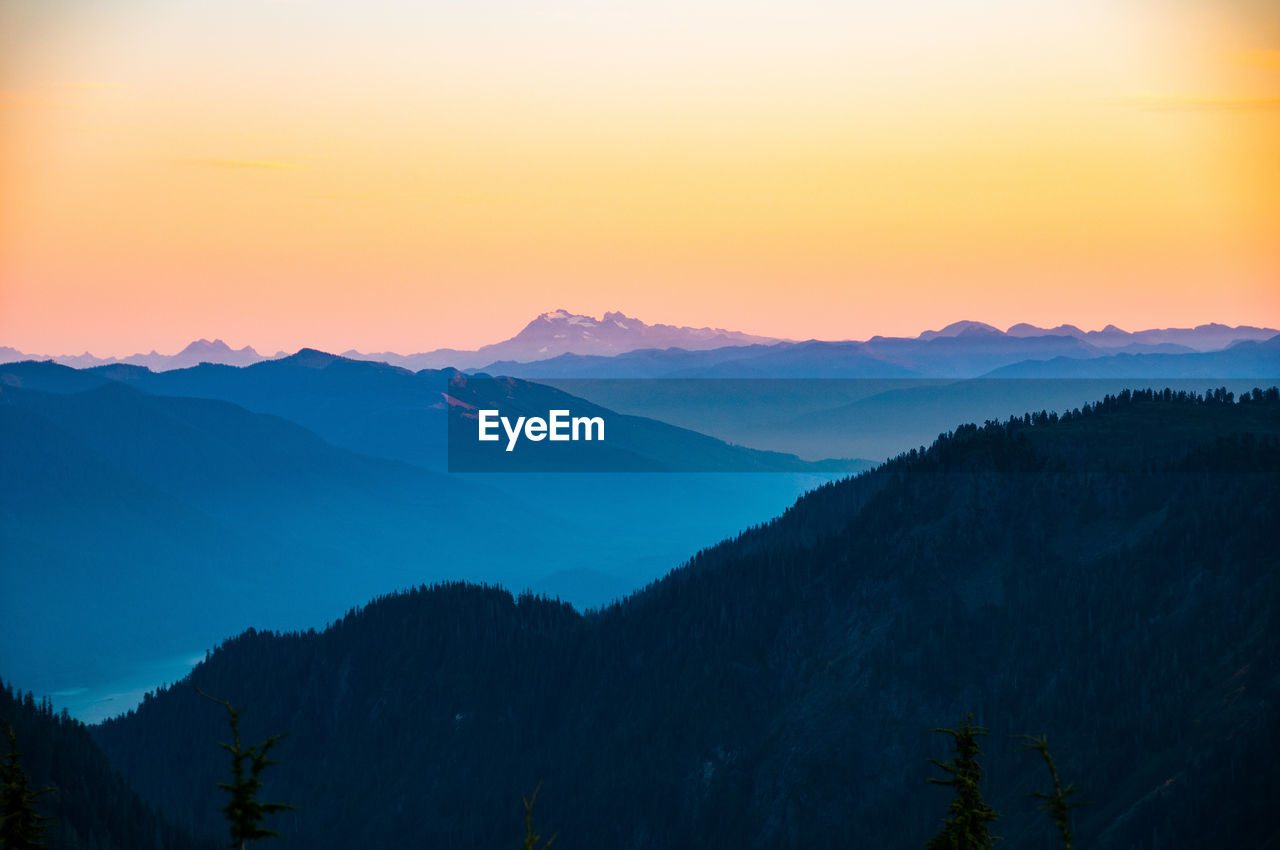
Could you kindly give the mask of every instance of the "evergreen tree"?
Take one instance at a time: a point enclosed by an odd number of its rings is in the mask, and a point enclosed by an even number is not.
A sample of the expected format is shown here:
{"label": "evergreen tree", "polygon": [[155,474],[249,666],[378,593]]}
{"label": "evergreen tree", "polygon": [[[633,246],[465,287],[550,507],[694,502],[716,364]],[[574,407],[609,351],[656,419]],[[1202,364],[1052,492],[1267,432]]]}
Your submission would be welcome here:
{"label": "evergreen tree", "polygon": [[956,729],[935,729],[934,731],[952,736],[956,756],[947,764],[931,758],[930,762],[949,775],[945,778],[929,777],[928,782],[953,788],[956,792],[941,830],[926,846],[930,850],[989,850],[997,839],[990,834],[989,825],[998,818],[997,813],[982,800],[980,785],[982,773],[978,758],[981,753],[977,738],[987,734],[983,727],[973,726],[971,713]]}
{"label": "evergreen tree", "polygon": [[27,776],[21,764],[21,755],[18,749],[15,733],[11,725],[8,729],[10,749],[0,766],[0,848],[7,850],[26,850],[43,847],[42,837],[49,824],[49,818],[39,815],[35,809],[35,800],[53,789],[47,788],[37,791],[31,790]]}
{"label": "evergreen tree", "polygon": [[[239,722],[242,710],[236,708],[228,701],[212,697],[197,688],[197,692],[206,698],[227,708],[232,735],[232,743],[220,742],[220,746],[231,754],[232,770],[232,782],[218,783],[218,787],[228,792],[231,798],[222,810],[230,826],[231,846],[245,850],[247,842],[278,836],[277,832],[263,827],[262,823],[268,815],[295,808],[285,803],[258,801],[257,795],[263,785],[260,776],[265,768],[278,763],[268,758],[269,751],[285,735],[275,734],[256,746],[244,746],[240,739]],[[248,764],[247,776],[245,766],[246,760]]]}
{"label": "evergreen tree", "polygon": [[1033,792],[1033,796],[1041,801],[1039,808],[1046,812],[1057,828],[1062,839],[1065,850],[1072,850],[1071,810],[1082,805],[1068,800],[1076,790],[1073,785],[1063,787],[1053,758],[1047,746],[1047,737],[1024,735],[1019,737],[1023,739],[1027,749],[1036,751],[1041,755],[1049,770],[1053,786],[1051,792]]}
{"label": "evergreen tree", "polygon": [[540,844],[542,837],[533,829],[532,822],[533,810],[536,799],[541,787],[540,782],[531,796],[522,800],[525,811],[524,823],[525,833],[523,846],[524,850],[549,850],[557,836],[553,835],[551,838]]}

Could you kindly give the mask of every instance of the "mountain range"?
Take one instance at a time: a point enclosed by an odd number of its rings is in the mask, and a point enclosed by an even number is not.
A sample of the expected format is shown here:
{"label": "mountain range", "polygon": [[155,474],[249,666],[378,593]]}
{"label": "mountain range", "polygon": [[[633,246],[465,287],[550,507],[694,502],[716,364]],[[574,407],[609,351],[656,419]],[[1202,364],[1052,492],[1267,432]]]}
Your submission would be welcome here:
{"label": "mountain range", "polygon": [[[171,355],[160,354],[154,350],[147,354],[140,353],[121,358],[97,357],[87,352],[77,355],[37,355],[27,354],[10,347],[0,346],[0,363],[30,360],[51,360],[60,364],[76,368],[88,368],[96,366],[120,363],[145,367],[157,371],[192,367],[205,362],[240,366],[252,364],[268,358],[249,346],[234,350],[219,338],[214,340],[200,339],[192,342],[179,352]],[[276,357],[284,356],[285,352],[277,352]]]}
{"label": "mountain range", "polygon": [[1159,364],[1158,377],[1272,377],[1280,375],[1280,334],[1269,330],[1206,325],[1186,331],[1141,332],[1199,341],[1202,346],[1231,337],[1224,350],[1204,352],[1182,343],[1121,341],[1113,335],[1098,337],[1049,332],[1038,335],[1003,332],[979,323],[963,322],[915,338],[875,337],[863,342],[785,342],[701,351],[640,349],[608,357],[568,353],[528,363],[504,361],[489,364],[477,371],[532,379],[595,378],[843,378],[917,378],[1040,377],[1143,377],[1142,364]]}
{"label": "mountain range", "polygon": [[[868,467],[867,461],[827,461],[822,466],[780,453],[755,451],[649,418],[619,414],[555,388],[519,379],[468,375],[453,369],[413,371],[383,363],[353,359],[305,348],[293,355],[242,367],[206,363],[193,367],[154,372],[144,367],[119,364],[76,370],[56,364],[30,361],[0,365],[0,384],[18,391],[8,401],[24,398],[22,391],[72,393],[128,386],[151,396],[223,400],[250,411],[281,417],[303,426],[333,445],[442,472],[464,450],[475,451],[476,440],[448,440],[451,429],[474,432],[478,408],[500,408],[507,414],[546,415],[550,409],[571,409],[575,415],[606,417],[610,422],[609,440],[598,448],[614,459],[594,458],[586,462],[590,471],[804,472],[853,472]],[[486,471],[529,472],[528,461],[552,445],[532,444],[511,462]],[[451,458],[446,456],[446,446],[458,446]]]}
{"label": "mountain range", "polygon": [[[600,319],[559,310],[540,314],[512,338],[472,350],[443,349],[406,355],[393,352],[363,353],[353,350],[342,353],[347,358],[376,361],[411,369],[472,368],[499,360],[538,360],[568,352],[606,356],[642,348],[701,350],[731,346],[777,343],[781,340],[715,328],[696,328],[659,324],[650,325],[619,312],[607,312]],[[235,350],[221,340],[199,339],[174,355],[136,354],[121,358],[100,358],[87,353],[76,355],[35,355],[0,345],[0,363],[27,360],[50,360],[79,369],[119,363],[143,366],[155,371],[185,368],[205,363],[241,366],[285,356],[285,352],[265,356],[249,346]]]}
{"label": "mountain range", "polygon": [[[1270,532],[1280,511],[1280,392],[1121,391],[1075,410],[960,426],[857,477],[831,482],[799,464],[642,416],[617,436],[630,455],[660,460],[693,456],[790,471],[771,475],[446,475],[439,442],[479,404],[534,411],[559,403],[620,417],[596,397],[519,379],[402,368],[309,350],[244,367],[209,364],[161,372],[123,363],[80,370],[41,361],[0,365],[0,534],[6,542],[0,644],[4,675],[70,702],[88,684],[96,720],[140,698],[101,685],[137,659],[188,658],[126,716],[89,729],[5,689],[0,714],[20,731],[37,780],[57,784],[58,846],[186,846],[218,840],[222,826],[214,787],[225,775],[225,714],[194,694],[191,684],[245,706],[249,739],[287,730],[264,793],[300,806],[280,820],[281,846],[492,846],[519,836],[519,798],[543,783],[538,816],[566,847],[821,846],[848,838],[891,850],[920,846],[945,811],[946,797],[924,783],[929,758],[945,757],[945,743],[928,732],[971,713],[990,731],[983,762],[1007,847],[1036,850],[1051,834],[1027,794],[1045,783],[1040,764],[1019,754],[1008,735],[1048,733],[1063,773],[1091,803],[1075,815],[1082,847],[1273,846],[1266,810],[1277,775],[1276,556]],[[864,381],[730,381],[723,407],[742,415],[741,399],[765,398],[779,423],[818,411],[835,425],[816,444],[860,421],[876,422],[900,441],[926,413],[1047,400],[1060,410],[1097,381],[871,379]],[[579,608],[526,591],[577,592]]]}
{"label": "mountain range", "polygon": [[[1089,358],[1121,354],[1178,354],[1222,350],[1238,342],[1268,340],[1280,332],[1274,329],[1216,324],[1129,332],[1108,324],[1102,331],[1084,331],[1070,324],[1046,329],[1020,322],[1003,332],[982,322],[963,321],[911,338],[874,337],[864,342],[795,342],[716,328],[695,328],[646,323],[618,312],[606,312],[601,319],[560,310],[540,314],[512,338],[472,350],[442,349],[415,354],[343,352],[347,358],[378,361],[414,370],[452,368],[526,377],[599,377],[612,368],[611,377],[756,377],[786,375],[792,377],[890,377],[910,375],[973,377],[1023,360],[1044,360],[1056,357]],[[137,354],[122,358],[99,358],[92,355],[33,355],[0,345],[0,362],[49,359],[78,368],[123,363],[161,371],[191,367],[205,362],[241,366],[286,355],[262,355],[249,346],[235,350],[222,341],[200,339],[173,355]]]}
{"label": "mountain range", "polygon": [[1215,323],[1200,325],[1193,328],[1177,328],[1157,329],[1129,332],[1108,323],[1101,331],[1083,331],[1074,325],[1066,324],[1047,329],[1023,323],[1009,327],[1006,333],[1011,336],[1028,336],[1065,335],[1082,339],[1100,348],[1124,348],[1129,345],[1178,346],[1200,351],[1220,350],[1238,341],[1261,341],[1275,336],[1277,331],[1273,329],[1244,326],[1233,327]]}
{"label": "mountain range", "polygon": [[501,846],[519,840],[523,797],[540,785],[535,826],[562,847],[811,847],[849,844],[898,850],[921,847],[947,814],[948,792],[926,783],[932,758],[947,759],[948,739],[930,731],[972,716],[984,729],[982,795],[1001,816],[994,830],[1011,850],[1053,847],[1057,835],[1030,792],[1046,789],[1049,773],[1012,736],[1046,734],[1062,777],[1089,804],[1074,811],[1076,845],[1100,850],[1276,846],[1280,839],[1270,807],[1280,775],[1280,674],[1276,657],[1280,572],[1272,531],[1280,511],[1280,396],[1274,388],[1234,398],[1229,393],[1123,392],[1062,416],[1036,414],[956,430],[867,474],[818,488],[776,519],[699,553],[661,580],[615,605],[584,615],[554,601],[456,582],[383,596],[320,631],[248,631],[222,644],[183,681],[159,690],[134,711],[92,729],[99,746],[146,801],[180,827],[208,839],[224,831],[213,789],[225,774],[225,713],[198,696],[193,686],[243,706],[249,740],[286,731],[262,794],[300,807],[274,820],[280,847]]}
{"label": "mountain range", "polygon": [[[91,717],[127,706],[139,685],[121,686],[124,678],[152,687],[180,665],[225,634],[255,623],[290,628],[332,619],[356,600],[399,587],[458,577],[547,592],[584,607],[602,605],[651,580],[692,550],[774,514],[801,493],[836,474],[870,466],[866,461],[818,467],[781,454],[754,451],[651,419],[618,415],[549,387],[518,381],[488,382],[451,370],[418,372],[308,350],[243,368],[209,364],[159,373],[125,363],[79,370],[44,361],[0,365],[0,471],[0,534],[5,540],[5,593],[0,596],[0,652],[7,674],[44,693],[84,690],[121,699],[100,704],[70,698],[78,713]],[[467,409],[446,399],[545,412],[562,404],[582,412],[603,412],[613,424],[608,445],[623,461],[611,469],[720,471],[732,474],[627,475],[625,485],[610,474],[551,476],[524,474],[468,476],[446,474],[446,435]],[[775,474],[741,476],[743,468]],[[50,636],[32,647],[29,634]]]}
{"label": "mountain range", "polygon": [[715,328],[696,328],[657,324],[651,325],[618,312],[606,312],[600,319],[556,309],[538,316],[512,338],[473,350],[440,349],[418,354],[402,355],[391,352],[364,354],[354,351],[344,352],[344,356],[381,361],[414,369],[451,367],[468,370],[503,360],[524,361],[541,360],[568,353],[601,356],[610,356],[638,349],[668,349],[703,350],[745,345],[778,343],[778,339]]}

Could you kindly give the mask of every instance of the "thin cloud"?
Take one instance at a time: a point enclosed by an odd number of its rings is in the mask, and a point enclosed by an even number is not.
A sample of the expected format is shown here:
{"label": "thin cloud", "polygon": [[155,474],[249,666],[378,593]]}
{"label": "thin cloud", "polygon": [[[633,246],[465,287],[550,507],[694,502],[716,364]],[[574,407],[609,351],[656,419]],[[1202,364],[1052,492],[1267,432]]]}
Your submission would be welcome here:
{"label": "thin cloud", "polygon": [[363,192],[331,192],[312,195],[315,199],[331,200],[358,201],[378,201],[391,200],[393,196],[385,193]]}
{"label": "thin cloud", "polygon": [[1153,112],[1182,112],[1193,111],[1238,112],[1263,111],[1280,109],[1280,97],[1201,96],[1155,95],[1138,96],[1117,98],[1108,101],[1113,104]]}
{"label": "thin cloud", "polygon": [[179,162],[188,165],[219,168],[245,169],[286,170],[305,170],[308,166],[302,164],[265,160],[252,160],[209,158],[178,158]]}

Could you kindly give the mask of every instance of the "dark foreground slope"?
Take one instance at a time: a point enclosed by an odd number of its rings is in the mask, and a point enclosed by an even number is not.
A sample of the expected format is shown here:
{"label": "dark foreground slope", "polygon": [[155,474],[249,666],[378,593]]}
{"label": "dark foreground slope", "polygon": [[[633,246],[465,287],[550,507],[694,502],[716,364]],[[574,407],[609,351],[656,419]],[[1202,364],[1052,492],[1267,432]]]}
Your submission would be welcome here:
{"label": "dark foreground slope", "polygon": [[37,814],[48,819],[44,838],[45,846],[53,850],[211,850],[221,845],[215,841],[194,841],[188,834],[163,821],[128,785],[102,753],[83,724],[68,717],[55,715],[47,702],[36,702],[29,693],[24,697],[0,681],[0,743],[6,756],[9,752],[8,733],[12,728],[21,757],[21,764],[31,790],[50,789],[34,801]]}
{"label": "dark foreground slope", "polygon": [[[972,711],[986,727],[987,798],[1003,816],[996,828],[1008,848],[1049,848],[1053,832],[1027,793],[1046,785],[1042,766],[1006,736],[1046,732],[1064,775],[1091,804],[1078,812],[1076,846],[1084,848],[1278,847],[1280,830],[1269,811],[1280,783],[1280,604],[1275,528],[1280,517],[1280,393],[1242,401],[1123,394],[1078,414],[959,429],[924,452],[812,493],[779,519],[714,548],[623,604],[584,618],[563,605],[457,584],[380,599],[320,634],[244,634],[228,642],[191,674],[200,687],[244,705],[251,735],[288,730],[265,794],[302,807],[282,818],[280,848],[514,846],[519,834],[519,798],[542,780],[538,824],[564,848],[729,846],[918,848],[936,829],[948,796],[926,782],[928,756],[946,757],[945,740],[929,731]],[[204,835],[221,831],[214,783],[222,777],[222,716],[184,681],[94,731],[103,748],[151,802]]]}

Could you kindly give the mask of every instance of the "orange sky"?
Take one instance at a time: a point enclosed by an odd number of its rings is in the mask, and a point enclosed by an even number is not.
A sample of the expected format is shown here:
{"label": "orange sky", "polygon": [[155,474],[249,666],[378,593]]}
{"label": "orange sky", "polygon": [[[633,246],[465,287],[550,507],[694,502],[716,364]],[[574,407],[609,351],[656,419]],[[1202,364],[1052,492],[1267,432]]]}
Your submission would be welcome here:
{"label": "orange sky", "polygon": [[579,0],[483,0],[442,10],[402,0],[350,4],[331,0],[106,0],[92,5],[10,0],[0,7],[0,343],[35,353],[174,351],[195,337],[220,337],[237,346],[415,351],[480,345],[511,335],[536,313],[559,307],[598,315],[615,308],[649,321],[718,326],[799,339],[914,333],[959,319],[1139,328],[1215,321],[1280,326],[1280,5],[1266,0],[994,0],[983,5],[941,0],[862,5],[798,0],[784,4],[659,0],[628,8]]}

